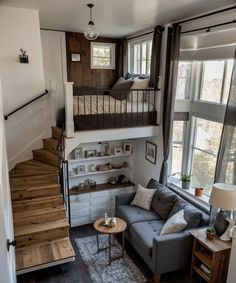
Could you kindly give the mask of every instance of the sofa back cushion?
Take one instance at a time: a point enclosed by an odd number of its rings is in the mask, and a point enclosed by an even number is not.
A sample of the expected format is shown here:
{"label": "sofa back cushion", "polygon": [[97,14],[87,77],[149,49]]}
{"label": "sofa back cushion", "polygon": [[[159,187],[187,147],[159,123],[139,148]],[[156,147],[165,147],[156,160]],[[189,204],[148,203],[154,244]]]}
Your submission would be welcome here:
{"label": "sofa back cushion", "polygon": [[165,220],[167,219],[170,212],[170,211],[174,205],[178,198],[179,197],[165,186],[157,182],[153,179],[151,179],[147,186],[149,188],[158,190],[155,193],[151,204],[151,208],[157,212],[161,217],[161,218]]}
{"label": "sofa back cushion", "polygon": [[169,214],[168,219],[174,215],[179,211],[183,209],[184,209],[184,217],[187,223],[185,230],[189,229],[193,229],[199,227],[202,219],[202,215],[201,211],[196,208],[183,199],[179,198],[174,205]]}

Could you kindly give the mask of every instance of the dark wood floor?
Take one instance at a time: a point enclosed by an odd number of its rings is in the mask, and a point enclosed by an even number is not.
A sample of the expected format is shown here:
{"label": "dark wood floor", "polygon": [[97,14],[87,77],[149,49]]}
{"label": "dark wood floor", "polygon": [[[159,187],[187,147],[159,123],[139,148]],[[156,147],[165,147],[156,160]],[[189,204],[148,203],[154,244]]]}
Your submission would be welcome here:
{"label": "dark wood floor", "polygon": [[[83,261],[80,255],[77,247],[75,243],[74,239],[88,236],[95,235],[95,232],[92,226],[88,225],[80,227],[72,228],[70,233],[73,246],[75,250],[76,254],[76,258],[74,262],[68,263],[62,265],[49,268],[33,272],[23,275],[18,276],[17,281],[19,283],[92,283],[89,273],[86,266]],[[191,280],[188,275],[188,271],[179,271],[162,275],[161,283],[200,283],[205,282],[199,279]],[[126,250],[127,254],[131,257],[135,264],[140,268],[143,273],[147,278],[148,282],[152,283],[152,274],[151,272],[131,246],[127,242],[126,246]],[[127,282],[120,282],[123,283],[129,283]]]}

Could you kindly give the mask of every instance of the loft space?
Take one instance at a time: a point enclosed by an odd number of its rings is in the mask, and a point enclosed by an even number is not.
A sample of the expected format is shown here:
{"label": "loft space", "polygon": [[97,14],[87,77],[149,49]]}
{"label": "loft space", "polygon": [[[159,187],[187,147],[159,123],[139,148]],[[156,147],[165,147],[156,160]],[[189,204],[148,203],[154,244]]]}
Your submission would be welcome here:
{"label": "loft space", "polygon": [[235,283],[236,241],[236,117],[235,75],[236,69],[236,7],[234,0],[192,0],[186,1],[142,0],[102,0],[89,2],[84,0],[56,1],[2,0],[0,6],[0,33],[2,39],[0,61],[0,191],[0,282],[15,283],[45,282],[94,283],[124,282],[187,283],[209,282],[214,283]]}

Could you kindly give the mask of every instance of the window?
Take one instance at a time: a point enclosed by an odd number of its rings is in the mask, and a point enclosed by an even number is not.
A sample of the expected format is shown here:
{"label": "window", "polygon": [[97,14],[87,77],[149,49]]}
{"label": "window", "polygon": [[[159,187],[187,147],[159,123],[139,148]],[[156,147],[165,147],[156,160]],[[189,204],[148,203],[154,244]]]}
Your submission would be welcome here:
{"label": "window", "polygon": [[226,104],[228,96],[231,76],[233,63],[233,60],[219,60],[215,61],[206,61],[202,62],[202,79],[200,95],[200,100],[207,101],[215,103],[222,103]]}
{"label": "window", "polygon": [[91,68],[94,69],[115,69],[115,44],[111,43],[107,43],[91,42]]}
{"label": "window", "polygon": [[149,75],[150,73],[151,54],[152,50],[152,42],[153,41],[149,40],[148,41],[144,41],[130,44],[130,72],[136,74],[145,74]]}
{"label": "window", "polygon": [[181,173],[182,169],[183,149],[184,143],[184,121],[174,121],[173,123],[173,127],[172,146],[172,159],[171,174]]}
{"label": "window", "polygon": [[176,95],[176,99],[185,99],[189,97],[190,78],[191,74],[192,64],[192,62],[182,61],[179,62],[178,71],[177,88]]}
{"label": "window", "polygon": [[203,187],[205,188],[205,193],[209,194],[211,190],[214,179],[215,170],[217,155],[219,147],[221,136],[222,128],[222,124],[199,118],[194,118],[196,119],[195,123],[194,138],[193,152],[192,161],[192,171],[191,169],[193,175],[192,180],[193,185]]}

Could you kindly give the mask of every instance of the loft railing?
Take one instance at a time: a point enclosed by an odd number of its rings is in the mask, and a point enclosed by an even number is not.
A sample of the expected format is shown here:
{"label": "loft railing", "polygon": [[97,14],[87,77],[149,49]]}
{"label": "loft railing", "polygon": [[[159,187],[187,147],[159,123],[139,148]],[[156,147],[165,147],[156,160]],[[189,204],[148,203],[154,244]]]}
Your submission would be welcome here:
{"label": "loft railing", "polygon": [[35,101],[44,96],[47,94],[48,94],[48,90],[45,90],[43,93],[38,96],[27,102],[21,106],[15,109],[7,114],[4,115],[4,119],[7,120],[9,119],[7,118],[23,108]]}

